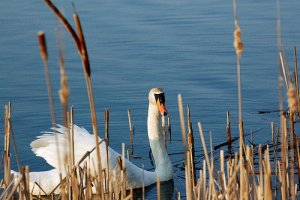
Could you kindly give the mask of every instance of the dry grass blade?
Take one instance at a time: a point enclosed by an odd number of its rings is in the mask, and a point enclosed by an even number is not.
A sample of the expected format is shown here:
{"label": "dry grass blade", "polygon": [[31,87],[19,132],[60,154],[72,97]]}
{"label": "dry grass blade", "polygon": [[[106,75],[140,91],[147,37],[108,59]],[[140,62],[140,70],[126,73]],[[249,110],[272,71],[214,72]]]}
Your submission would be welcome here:
{"label": "dry grass blade", "polygon": [[108,145],[109,143],[109,111],[106,107],[106,109],[104,109],[104,113],[105,123],[105,137],[107,140]]}
{"label": "dry grass blade", "polygon": [[[11,182],[4,192],[2,194],[0,198],[1,199],[12,199],[12,198],[16,191],[19,186],[20,188],[21,181],[22,183],[23,177],[21,176],[16,180],[15,184],[14,181],[11,181]],[[6,191],[10,191],[9,190],[11,191],[10,192],[7,196],[8,197],[3,196],[6,194]],[[10,190],[10,187],[12,187],[13,185],[13,188]]]}
{"label": "dry grass blade", "polygon": [[[178,95],[178,105],[179,109],[180,123],[182,136],[182,140],[184,148],[184,153],[186,154],[187,149],[186,144],[186,135],[185,124],[184,117],[183,108],[182,101],[182,97],[179,93]],[[187,160],[186,156],[185,154],[185,157]]]}
{"label": "dry grass blade", "polygon": [[279,52],[279,56],[281,64],[283,75],[285,82],[287,90],[288,89],[289,89],[288,79],[286,69],[287,71],[287,67],[286,67],[283,59],[282,52]]}
{"label": "dry grass blade", "polygon": [[[198,123],[198,127],[199,131],[202,144],[204,152],[205,158],[209,173],[209,180],[212,193],[214,196],[216,193],[214,183],[214,178],[212,168],[211,168],[209,159],[207,150],[206,145],[204,138],[202,127],[201,123],[199,121]],[[215,197],[216,199],[216,196]]]}
{"label": "dry grass blade", "polygon": [[133,127],[131,117],[131,110],[129,109],[127,110],[128,118],[129,128],[130,144],[130,154],[133,155]]}
{"label": "dry grass blade", "polygon": [[4,124],[5,128],[4,142],[4,153],[3,151],[4,157],[4,185],[7,187],[9,185],[11,173],[11,158],[10,147],[11,127],[9,122],[11,117],[11,105],[9,102],[9,104],[5,106],[5,120]]}

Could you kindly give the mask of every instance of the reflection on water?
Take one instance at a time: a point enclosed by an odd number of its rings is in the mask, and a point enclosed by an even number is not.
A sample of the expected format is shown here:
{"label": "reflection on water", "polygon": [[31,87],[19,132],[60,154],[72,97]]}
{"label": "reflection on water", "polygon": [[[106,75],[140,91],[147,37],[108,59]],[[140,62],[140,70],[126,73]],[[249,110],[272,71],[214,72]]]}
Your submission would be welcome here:
{"label": "reflection on water", "polygon": [[[130,144],[128,126],[127,109],[131,108],[131,115],[135,133],[133,137],[134,155],[143,159],[133,159],[134,164],[148,169],[152,167],[148,158],[149,144],[147,137],[147,95],[150,88],[157,87],[164,88],[167,106],[171,120],[173,142],[167,145],[173,164],[182,164],[184,159],[179,122],[177,95],[182,94],[184,105],[189,104],[191,108],[191,117],[194,125],[201,120],[206,139],[209,140],[209,132],[212,131],[213,145],[221,144],[225,140],[226,114],[230,110],[233,136],[237,136],[238,128],[236,65],[235,54],[233,47],[233,8],[232,1],[214,0],[196,0],[182,1],[178,0],[130,1],[117,0],[113,1],[92,0],[88,2],[75,0],[76,9],[81,18],[91,62],[92,77],[100,136],[104,136],[104,116],[102,111],[107,107],[110,112],[110,146],[121,153],[121,143]],[[49,56],[49,64],[56,110],[58,118],[57,122],[61,121],[61,107],[59,103],[58,91],[60,82],[56,41],[54,31],[57,27],[56,19],[42,1],[26,0],[28,1],[0,1],[0,106],[4,106],[8,101],[12,101],[12,116],[14,132],[16,136],[21,166],[29,165],[32,172],[51,169],[44,160],[35,156],[31,151],[29,144],[43,131],[49,130],[51,123],[42,62],[39,55],[36,33],[43,29],[46,33]],[[257,111],[278,109],[276,10],[276,2],[269,0],[263,1],[238,1],[238,15],[245,49],[241,61],[244,129],[247,133],[252,130],[262,130],[263,134],[257,134],[254,139],[258,143],[271,137],[270,130],[270,121],[277,121],[277,114],[259,115]],[[65,61],[71,95],[69,104],[75,106],[75,123],[92,132],[87,94],[80,60],[68,33],[65,33]],[[292,48],[300,46],[300,26],[296,26],[300,0],[281,1],[282,35],[288,58],[292,58]],[[172,186],[163,184],[161,195],[174,196],[174,190],[185,193],[185,182],[178,178]],[[72,7],[69,1],[55,1],[68,19],[72,20]],[[147,189],[146,198],[155,199],[156,192],[155,185]],[[200,138],[195,134],[196,153],[201,152]],[[185,176],[181,170],[173,170],[180,177]],[[3,127],[0,126],[0,137],[3,137]],[[0,113],[0,124],[4,116]],[[16,163],[12,162],[12,167],[16,169]],[[0,150],[4,146],[0,141]]]}
{"label": "reflection on water", "polygon": [[[163,200],[175,199],[176,196],[174,188],[174,181],[172,180],[164,182],[162,182],[160,184],[160,199]],[[156,183],[145,188],[145,199],[157,199],[157,194]],[[143,199],[143,193],[142,189],[138,189],[134,190],[134,199]]]}

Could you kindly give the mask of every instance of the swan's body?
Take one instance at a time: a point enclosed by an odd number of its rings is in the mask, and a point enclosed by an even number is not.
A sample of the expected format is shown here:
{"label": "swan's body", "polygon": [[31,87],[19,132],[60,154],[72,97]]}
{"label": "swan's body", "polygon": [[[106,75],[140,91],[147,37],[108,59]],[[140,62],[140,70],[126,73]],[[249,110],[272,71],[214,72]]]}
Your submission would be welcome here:
{"label": "swan's body", "polygon": [[[136,166],[130,161],[126,159],[126,180],[128,188],[138,188],[142,187],[144,182],[145,186],[151,185],[157,181],[157,176],[159,176],[161,181],[167,181],[173,178],[172,164],[163,143],[160,132],[160,116],[166,114],[166,110],[164,104],[164,94],[161,88],[153,88],[149,93],[149,104],[147,125],[148,127],[148,135],[151,148],[155,162],[156,168],[154,172],[144,170]],[[47,193],[51,192],[55,186],[59,183],[59,173],[65,171],[63,164],[69,154],[68,141],[68,133],[69,131],[66,127],[58,126],[53,131],[40,136],[34,141],[31,144],[32,149],[35,154],[45,159],[47,163],[54,167],[55,169],[43,172],[30,172],[30,188],[32,189],[34,181],[35,182],[39,183],[45,191]],[[85,129],[74,125],[74,145],[75,163],[77,163],[83,156],[86,152],[92,150],[95,145],[95,137]],[[108,146],[108,160],[106,154],[106,147],[105,143],[101,143],[100,148],[102,168],[107,168],[107,165],[109,165],[110,176],[119,180],[120,172],[117,162],[117,157],[122,156]],[[92,173],[98,170],[93,166],[97,166],[97,161],[96,152],[94,151],[89,158],[87,158],[92,175],[95,175]],[[57,145],[55,137],[55,133],[58,139],[60,156],[60,162],[57,156]],[[35,194],[42,194],[36,186],[32,193]]]}

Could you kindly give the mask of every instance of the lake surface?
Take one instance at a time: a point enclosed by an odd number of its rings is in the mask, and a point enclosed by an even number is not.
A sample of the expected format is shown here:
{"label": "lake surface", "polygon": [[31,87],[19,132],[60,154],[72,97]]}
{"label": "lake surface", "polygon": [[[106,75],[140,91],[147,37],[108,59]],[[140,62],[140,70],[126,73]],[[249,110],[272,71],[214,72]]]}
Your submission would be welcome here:
{"label": "lake surface", "polygon": [[[89,52],[100,136],[104,136],[104,107],[110,110],[110,146],[121,153],[121,143],[129,144],[127,109],[130,108],[135,134],[133,139],[135,155],[144,157],[133,162],[141,167],[143,163],[146,169],[152,169],[148,156],[149,148],[146,125],[148,101],[147,97],[149,89],[156,87],[164,87],[167,106],[172,125],[172,143],[167,145],[173,164],[182,163],[183,154],[177,154],[183,151],[179,121],[177,94],[182,94],[184,106],[190,105],[195,135],[196,151],[200,153],[202,149],[197,128],[197,122],[202,122],[206,139],[209,145],[209,132],[212,132],[213,146],[226,140],[226,112],[230,110],[233,134],[237,135],[238,114],[237,91],[236,58],[233,46],[233,33],[234,29],[232,1],[211,0],[197,1],[159,0],[149,1],[73,1],[81,19]],[[34,156],[30,148],[30,143],[43,131],[49,130],[51,123],[43,64],[38,50],[37,32],[41,30],[46,32],[49,56],[49,64],[57,118],[58,123],[62,121],[58,92],[60,85],[56,31],[64,32],[65,62],[71,95],[69,104],[75,107],[75,122],[92,132],[87,93],[80,59],[70,36],[63,30],[53,14],[42,1],[0,1],[0,104],[3,108],[8,101],[12,101],[12,119],[21,165],[30,165],[31,171],[51,169],[43,159]],[[259,115],[258,111],[264,110],[269,111],[278,110],[278,72],[276,18],[276,2],[271,0],[261,1],[244,1],[238,1],[238,17],[244,44],[244,51],[241,62],[242,80],[243,114],[245,132],[261,129],[254,136],[256,143],[263,143],[271,138],[270,122],[274,121],[278,126],[278,113]],[[293,67],[293,47],[300,47],[300,33],[299,18],[300,0],[281,1],[281,21],[282,37],[290,67]],[[174,197],[175,191],[180,191],[183,199],[185,195],[184,174],[178,167],[174,167],[175,176],[174,187],[165,186],[166,199]],[[57,6],[73,24],[71,2],[56,1]],[[156,195],[156,187],[147,189],[146,198],[153,199]],[[2,140],[0,140],[0,149],[4,148]],[[3,139],[3,125],[0,132]],[[0,122],[4,121],[1,113]],[[12,168],[16,169],[15,161]]]}

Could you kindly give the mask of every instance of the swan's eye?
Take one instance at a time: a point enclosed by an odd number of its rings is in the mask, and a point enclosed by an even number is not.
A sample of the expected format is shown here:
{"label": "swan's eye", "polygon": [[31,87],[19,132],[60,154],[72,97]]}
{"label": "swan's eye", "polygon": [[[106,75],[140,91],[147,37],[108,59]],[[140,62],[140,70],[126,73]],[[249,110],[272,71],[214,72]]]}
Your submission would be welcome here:
{"label": "swan's eye", "polygon": [[158,94],[154,94],[156,102],[159,100],[160,103],[164,103],[165,102],[165,98],[164,93],[160,93]]}

